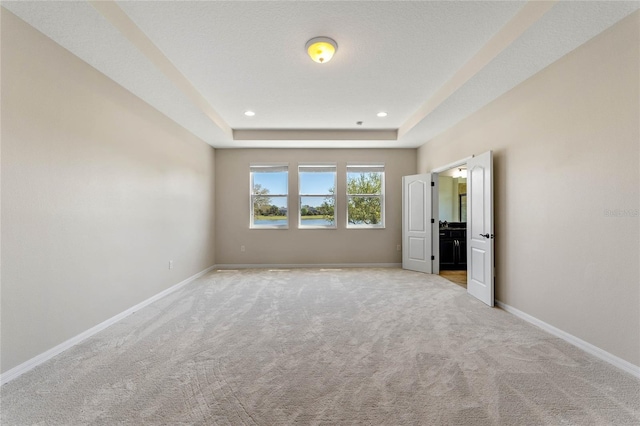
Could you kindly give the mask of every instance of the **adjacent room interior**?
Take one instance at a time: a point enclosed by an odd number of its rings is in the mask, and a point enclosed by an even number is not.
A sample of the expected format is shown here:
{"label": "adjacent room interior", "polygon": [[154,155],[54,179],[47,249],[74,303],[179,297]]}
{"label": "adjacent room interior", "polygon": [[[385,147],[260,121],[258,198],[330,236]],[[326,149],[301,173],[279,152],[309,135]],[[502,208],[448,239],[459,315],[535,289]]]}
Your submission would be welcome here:
{"label": "adjacent room interior", "polygon": [[439,274],[445,278],[465,288],[467,287],[467,249],[466,244],[467,222],[467,170],[465,164],[458,167],[454,167],[438,174],[438,216],[439,230],[438,236],[439,254]]}
{"label": "adjacent room interior", "polygon": [[[1,424],[637,424],[640,419],[640,6],[639,2],[277,2],[1,2],[0,343]],[[492,250],[490,307],[468,294],[476,277],[467,270],[483,256],[471,247],[470,222],[487,219],[470,205],[472,172],[461,160],[492,153],[492,215],[486,239]],[[430,173],[437,178],[433,212],[417,225],[435,230],[422,254],[433,274],[403,268],[408,250],[404,179]]]}

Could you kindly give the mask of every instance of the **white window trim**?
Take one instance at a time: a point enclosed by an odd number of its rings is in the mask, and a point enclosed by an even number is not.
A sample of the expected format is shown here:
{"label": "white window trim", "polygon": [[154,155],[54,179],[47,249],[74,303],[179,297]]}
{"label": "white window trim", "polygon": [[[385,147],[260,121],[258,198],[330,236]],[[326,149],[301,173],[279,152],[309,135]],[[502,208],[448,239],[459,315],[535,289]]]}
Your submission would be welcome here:
{"label": "white window trim", "polygon": [[[289,197],[288,191],[289,187],[289,163],[251,163],[250,166],[250,192],[249,190],[250,229],[289,229],[290,218]],[[254,197],[257,195],[253,193],[254,187],[254,177],[253,175],[256,170],[261,168],[268,169],[280,168],[287,172],[287,194],[269,194],[270,197],[286,197],[287,214],[286,225],[258,225],[254,224]]]}
{"label": "white window trim", "polygon": [[[346,218],[346,229],[385,229],[386,227],[385,187],[386,177],[386,168],[384,163],[348,163],[346,167],[345,178],[345,182],[346,204],[345,208]],[[377,225],[357,224],[349,224],[349,200],[353,197],[379,197],[381,205],[381,223]],[[363,168],[362,172],[367,173],[367,169],[382,173],[381,186],[381,190],[380,194],[348,194],[348,174],[358,168]]]}
{"label": "white window trim", "polygon": [[[298,229],[337,229],[337,163],[298,163],[298,209],[297,213],[298,219]],[[332,226],[325,226],[311,225],[313,226],[302,225],[301,213],[302,203],[302,197],[320,197],[327,198],[327,195],[317,194],[301,194],[300,172],[301,173],[300,169],[305,167],[312,168],[316,167],[319,168],[324,167],[333,169],[334,177],[334,192],[333,196],[334,200],[334,220]]]}

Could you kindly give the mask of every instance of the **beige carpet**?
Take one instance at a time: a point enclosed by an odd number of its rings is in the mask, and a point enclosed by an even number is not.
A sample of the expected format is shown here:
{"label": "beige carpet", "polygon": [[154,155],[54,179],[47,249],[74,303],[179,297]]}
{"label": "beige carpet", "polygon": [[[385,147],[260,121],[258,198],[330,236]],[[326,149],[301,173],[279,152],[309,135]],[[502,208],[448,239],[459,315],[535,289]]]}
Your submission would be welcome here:
{"label": "beige carpet", "polygon": [[181,425],[640,425],[640,381],[499,309],[492,309],[469,297],[462,288],[438,276],[391,269],[358,269],[331,271],[314,269],[283,272],[249,270],[237,272],[214,272],[116,324],[1,388],[1,425]]}

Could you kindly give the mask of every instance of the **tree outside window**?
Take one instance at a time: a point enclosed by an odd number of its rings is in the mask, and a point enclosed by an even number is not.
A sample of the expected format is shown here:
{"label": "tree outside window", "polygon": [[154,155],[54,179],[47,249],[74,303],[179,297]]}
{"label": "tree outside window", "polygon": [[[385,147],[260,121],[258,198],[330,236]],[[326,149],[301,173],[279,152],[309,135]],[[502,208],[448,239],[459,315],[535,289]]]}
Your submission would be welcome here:
{"label": "tree outside window", "polygon": [[285,165],[254,165],[250,167],[251,183],[251,213],[250,228],[288,228],[288,167]]}
{"label": "tree outside window", "polygon": [[384,165],[349,165],[347,168],[347,228],[384,228]]}
{"label": "tree outside window", "polygon": [[336,164],[299,165],[299,228],[336,228],[335,214],[336,196],[335,197],[336,177]]}

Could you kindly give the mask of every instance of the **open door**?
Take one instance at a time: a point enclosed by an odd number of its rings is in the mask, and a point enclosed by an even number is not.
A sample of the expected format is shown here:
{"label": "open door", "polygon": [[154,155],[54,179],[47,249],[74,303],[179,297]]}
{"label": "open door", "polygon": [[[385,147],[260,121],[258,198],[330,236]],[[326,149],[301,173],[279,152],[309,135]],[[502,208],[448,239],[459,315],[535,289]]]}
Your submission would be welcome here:
{"label": "open door", "polygon": [[422,174],[403,177],[403,201],[402,244],[403,268],[410,270],[427,273],[432,273],[431,247],[432,243],[431,206],[431,174]]}
{"label": "open door", "polygon": [[468,160],[467,165],[468,172],[467,185],[467,262],[468,272],[467,287],[468,293],[490,306],[494,306],[494,244],[493,211],[493,185],[492,152],[489,151]]}

